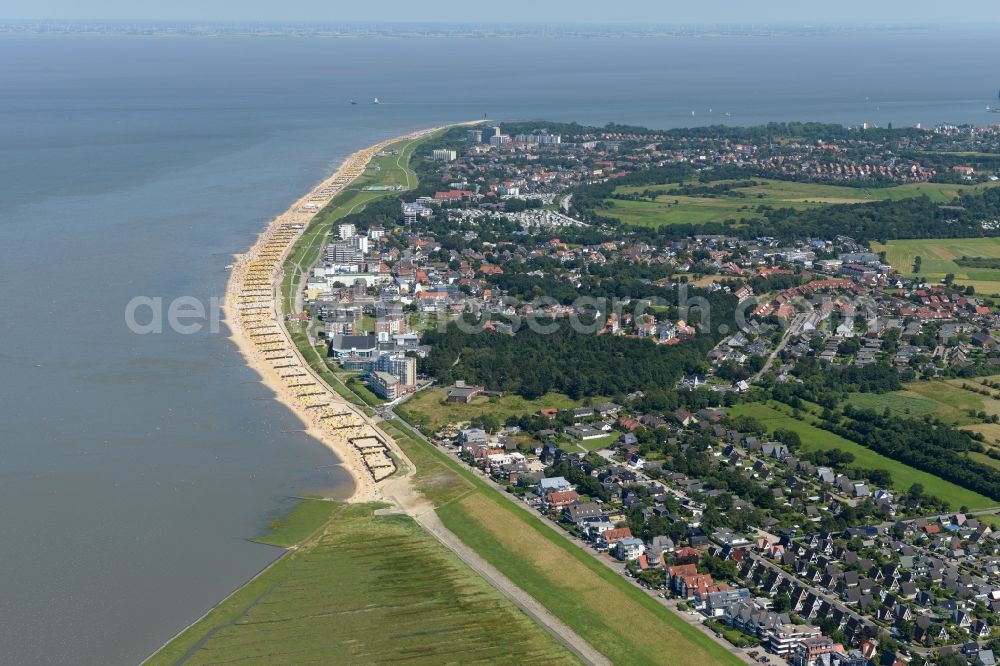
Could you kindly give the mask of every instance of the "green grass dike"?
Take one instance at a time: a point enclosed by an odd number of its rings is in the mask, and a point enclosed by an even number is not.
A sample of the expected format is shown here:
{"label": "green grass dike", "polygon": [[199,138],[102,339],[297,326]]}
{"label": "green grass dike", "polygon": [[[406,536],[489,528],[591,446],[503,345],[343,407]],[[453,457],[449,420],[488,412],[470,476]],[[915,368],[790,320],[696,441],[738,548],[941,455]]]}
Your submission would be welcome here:
{"label": "green grass dike", "polygon": [[296,547],[146,661],[150,666],[188,664],[386,664],[578,664],[573,655],[406,515],[375,515],[378,504],[349,505],[319,500],[306,500],[263,541],[288,545],[303,535]]}
{"label": "green grass dike", "polygon": [[594,555],[565,538],[560,532],[492,487],[427,442],[401,421],[393,420],[382,425],[416,467],[414,486],[437,506],[437,514],[448,529],[615,664],[642,664],[670,666],[699,666],[703,664],[740,664],[738,658],[631,582],[598,561]]}

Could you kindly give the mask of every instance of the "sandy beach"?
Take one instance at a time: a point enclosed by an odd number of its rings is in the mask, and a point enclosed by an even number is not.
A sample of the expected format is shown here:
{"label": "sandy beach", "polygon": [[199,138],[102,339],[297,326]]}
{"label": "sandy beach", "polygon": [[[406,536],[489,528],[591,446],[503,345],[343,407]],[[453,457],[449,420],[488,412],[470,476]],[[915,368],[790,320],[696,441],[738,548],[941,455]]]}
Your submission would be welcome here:
{"label": "sandy beach", "polygon": [[283,213],[272,220],[245,254],[236,256],[228,282],[223,312],[233,340],[250,366],[261,376],[261,381],[274,392],[275,398],[296,414],[306,426],[306,432],[334,452],[354,480],[354,489],[347,501],[360,502],[381,499],[379,484],[397,470],[389,452],[401,459],[405,458],[392,441],[368,416],[329,387],[302,358],[284,324],[279,296],[284,260],[314,217],[336,196],[362,174],[372,158],[389,145],[404,140],[420,138],[441,128],[432,128],[381,142],[352,154],[327,178]]}

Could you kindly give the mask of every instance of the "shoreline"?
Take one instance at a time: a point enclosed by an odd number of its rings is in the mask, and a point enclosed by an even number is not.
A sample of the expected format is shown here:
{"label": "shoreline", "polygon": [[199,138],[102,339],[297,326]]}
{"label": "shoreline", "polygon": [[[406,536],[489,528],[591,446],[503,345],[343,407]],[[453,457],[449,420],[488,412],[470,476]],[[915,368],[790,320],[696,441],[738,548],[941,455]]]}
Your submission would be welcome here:
{"label": "shoreline", "polygon": [[[320,378],[302,357],[285,325],[280,296],[284,260],[315,217],[337,196],[363,175],[371,159],[388,146],[401,141],[418,139],[453,125],[421,130],[385,140],[350,154],[335,171],[272,220],[243,254],[234,255],[222,308],[230,339],[236,345],[248,366],[260,375],[260,381],[274,393],[274,399],[292,411],[305,426],[305,432],[332,451],[353,480],[353,491],[344,501],[351,503],[379,500],[383,497],[377,484],[395,474],[396,468],[388,453],[405,458],[392,441],[361,409],[343,398]],[[364,440],[367,446],[354,445],[351,440]]]}

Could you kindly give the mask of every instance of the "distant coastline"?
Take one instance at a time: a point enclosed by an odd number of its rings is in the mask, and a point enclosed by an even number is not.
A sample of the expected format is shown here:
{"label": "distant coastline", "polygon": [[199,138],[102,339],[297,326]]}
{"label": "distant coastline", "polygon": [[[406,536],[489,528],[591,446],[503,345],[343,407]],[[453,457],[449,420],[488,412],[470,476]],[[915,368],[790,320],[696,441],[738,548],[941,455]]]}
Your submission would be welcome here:
{"label": "distant coastline", "polygon": [[[699,37],[840,36],[851,33],[885,32],[938,32],[963,25],[959,24],[942,26],[930,23],[867,24],[853,23],[812,25],[801,23],[635,24],[607,24],[560,22],[519,23],[403,22],[282,22],[260,21],[229,22],[223,21],[153,21],[44,19],[0,19],[0,34],[55,35],[88,35],[240,37],[273,37],[280,36],[342,38],[373,37],[397,38],[416,37],[497,38],[526,37],[552,38],[579,37],[583,38],[606,37],[654,38],[673,37]],[[964,28],[989,29],[997,24],[973,23]]]}

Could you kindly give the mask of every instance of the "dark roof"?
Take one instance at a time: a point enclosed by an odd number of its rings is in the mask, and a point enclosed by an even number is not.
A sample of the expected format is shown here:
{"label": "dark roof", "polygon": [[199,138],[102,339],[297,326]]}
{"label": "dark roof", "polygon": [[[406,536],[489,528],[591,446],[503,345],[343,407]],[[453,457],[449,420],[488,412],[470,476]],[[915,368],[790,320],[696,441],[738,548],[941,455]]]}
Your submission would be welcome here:
{"label": "dark roof", "polygon": [[377,347],[377,338],[373,335],[333,335],[330,341],[331,348],[342,350],[357,349],[373,349]]}

